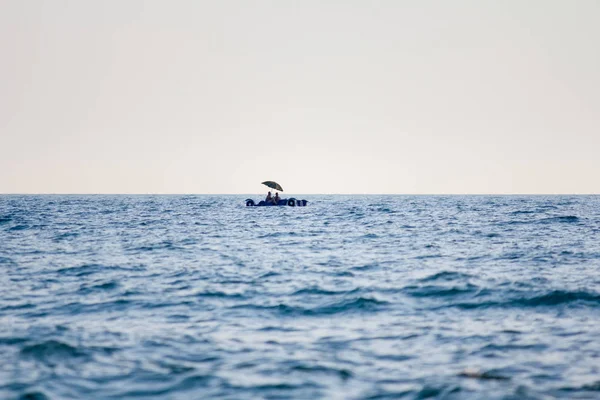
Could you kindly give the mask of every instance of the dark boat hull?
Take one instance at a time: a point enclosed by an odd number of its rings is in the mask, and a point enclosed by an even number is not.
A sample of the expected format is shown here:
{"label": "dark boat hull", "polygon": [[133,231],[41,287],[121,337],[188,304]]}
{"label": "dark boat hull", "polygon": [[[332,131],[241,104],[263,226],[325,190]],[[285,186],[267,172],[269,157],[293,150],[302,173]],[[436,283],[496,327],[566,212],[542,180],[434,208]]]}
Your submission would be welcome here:
{"label": "dark boat hull", "polygon": [[251,199],[246,199],[245,203],[247,207],[254,206],[287,206],[296,207],[294,206],[302,207],[307,205],[307,200],[295,199],[294,197],[289,199],[280,199],[278,203],[276,204],[270,202],[268,203],[264,201],[260,201],[256,203]]}

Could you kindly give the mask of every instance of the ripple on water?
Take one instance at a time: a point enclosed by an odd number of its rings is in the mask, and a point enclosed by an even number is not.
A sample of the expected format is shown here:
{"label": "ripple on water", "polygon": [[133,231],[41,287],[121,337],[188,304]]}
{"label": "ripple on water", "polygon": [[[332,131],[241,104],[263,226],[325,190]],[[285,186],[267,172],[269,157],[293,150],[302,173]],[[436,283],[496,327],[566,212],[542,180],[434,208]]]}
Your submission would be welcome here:
{"label": "ripple on water", "polygon": [[185,196],[0,196],[0,355],[0,398],[145,398],[168,399],[209,398],[261,399],[328,398],[377,399],[490,398],[596,398],[600,390],[597,362],[600,296],[596,288],[600,258],[600,196],[314,196],[306,208],[246,209],[243,196]]}
{"label": "ripple on water", "polygon": [[244,309],[260,311],[269,311],[281,316],[329,316],[335,314],[342,314],[368,312],[374,312],[383,308],[387,302],[365,297],[359,297],[355,298],[345,299],[338,301],[328,302],[314,307],[296,306],[286,304],[266,305],[244,304],[231,307],[237,309]]}
{"label": "ripple on water", "polygon": [[142,271],[146,269],[141,266],[129,268],[118,266],[113,265],[91,264],[83,264],[75,266],[62,268],[56,270],[57,275],[81,277],[95,274],[104,274],[108,272],[120,271],[123,272]]}
{"label": "ripple on water", "polygon": [[83,359],[88,357],[88,354],[80,348],[57,340],[50,340],[24,346],[21,350],[21,355],[25,358],[30,358],[50,365],[54,365],[62,361],[70,361],[74,359]]}

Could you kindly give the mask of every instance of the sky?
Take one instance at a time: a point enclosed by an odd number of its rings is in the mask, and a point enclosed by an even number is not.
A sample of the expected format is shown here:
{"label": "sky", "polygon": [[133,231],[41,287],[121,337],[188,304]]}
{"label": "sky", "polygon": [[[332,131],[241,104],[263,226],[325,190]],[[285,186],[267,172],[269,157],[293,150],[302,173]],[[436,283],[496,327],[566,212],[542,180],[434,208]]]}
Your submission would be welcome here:
{"label": "sky", "polygon": [[600,2],[596,0],[301,0],[50,0],[0,0],[0,193],[171,193],[226,194],[266,192],[260,181],[275,180],[290,194],[559,194],[600,193]]}

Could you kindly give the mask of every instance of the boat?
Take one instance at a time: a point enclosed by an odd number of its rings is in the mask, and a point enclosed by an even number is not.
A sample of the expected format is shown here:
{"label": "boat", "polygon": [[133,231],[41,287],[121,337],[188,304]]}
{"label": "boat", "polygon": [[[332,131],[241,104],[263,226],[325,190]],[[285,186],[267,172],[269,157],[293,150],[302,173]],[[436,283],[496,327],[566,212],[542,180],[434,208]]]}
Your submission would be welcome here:
{"label": "boat", "polygon": [[245,203],[247,207],[262,206],[281,206],[302,207],[307,205],[308,201],[303,199],[288,198],[290,199],[280,199],[277,204],[271,203],[273,202],[260,201],[257,203],[252,199],[245,199]]}
{"label": "boat", "polygon": [[[277,192],[275,197],[272,201],[260,201],[257,203],[252,199],[246,199],[245,202],[247,207],[262,206],[288,206],[295,207],[297,206],[302,207],[307,205],[307,200],[301,200],[293,198],[285,199],[279,199],[276,204],[274,199],[279,197],[278,196]],[[283,188],[277,182],[273,181],[265,181],[261,183],[268,187],[277,191],[283,192]],[[269,197],[271,196],[271,192],[269,192]]]}

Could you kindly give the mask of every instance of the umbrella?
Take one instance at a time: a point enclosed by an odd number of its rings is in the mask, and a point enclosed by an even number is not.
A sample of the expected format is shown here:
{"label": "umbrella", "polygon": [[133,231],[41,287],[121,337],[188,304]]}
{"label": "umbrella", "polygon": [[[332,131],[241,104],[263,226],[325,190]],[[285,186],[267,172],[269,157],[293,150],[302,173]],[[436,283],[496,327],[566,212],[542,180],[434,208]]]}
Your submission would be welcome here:
{"label": "umbrella", "polygon": [[281,186],[277,183],[273,181],[264,181],[266,182],[262,182],[262,183],[270,188],[283,192],[283,190]]}

